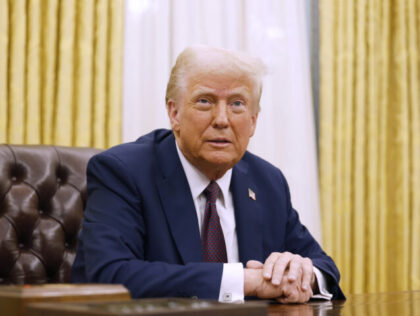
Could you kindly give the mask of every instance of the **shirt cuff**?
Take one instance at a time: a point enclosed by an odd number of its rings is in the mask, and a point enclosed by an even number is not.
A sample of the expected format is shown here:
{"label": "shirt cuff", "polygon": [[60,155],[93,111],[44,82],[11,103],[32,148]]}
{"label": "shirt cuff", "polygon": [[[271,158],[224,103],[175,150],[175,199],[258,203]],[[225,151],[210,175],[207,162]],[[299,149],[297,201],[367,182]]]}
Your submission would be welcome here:
{"label": "shirt cuff", "polygon": [[314,271],[318,286],[319,292],[319,293],[312,296],[312,298],[316,299],[331,300],[333,295],[328,291],[325,277],[321,271],[318,268],[314,267],[313,266],[313,271]]}
{"label": "shirt cuff", "polygon": [[219,295],[219,302],[228,303],[240,303],[244,302],[244,271],[242,263],[225,263],[223,266],[223,270],[221,283]]}

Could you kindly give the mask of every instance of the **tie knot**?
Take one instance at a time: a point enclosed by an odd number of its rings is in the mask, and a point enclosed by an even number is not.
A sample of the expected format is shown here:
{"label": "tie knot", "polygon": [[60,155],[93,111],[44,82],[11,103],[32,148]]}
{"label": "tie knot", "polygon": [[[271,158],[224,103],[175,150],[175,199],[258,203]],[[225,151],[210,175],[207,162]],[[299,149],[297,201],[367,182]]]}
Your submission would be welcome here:
{"label": "tie knot", "polygon": [[211,181],[204,191],[204,193],[206,196],[207,200],[212,201],[210,202],[215,203],[220,191],[220,187],[218,185],[215,181]]}

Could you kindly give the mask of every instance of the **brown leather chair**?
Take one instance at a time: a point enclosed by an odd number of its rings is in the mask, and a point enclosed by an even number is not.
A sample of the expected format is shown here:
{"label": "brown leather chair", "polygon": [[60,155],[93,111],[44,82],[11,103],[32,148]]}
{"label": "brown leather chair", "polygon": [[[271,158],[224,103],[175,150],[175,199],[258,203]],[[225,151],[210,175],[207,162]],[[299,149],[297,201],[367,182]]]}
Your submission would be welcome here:
{"label": "brown leather chair", "polygon": [[83,212],[86,201],[86,166],[89,158],[100,150],[89,148],[80,148],[33,145],[0,145],[0,284],[20,284],[63,283],[70,282],[71,265],[74,259],[77,242],[77,235],[80,229]]}

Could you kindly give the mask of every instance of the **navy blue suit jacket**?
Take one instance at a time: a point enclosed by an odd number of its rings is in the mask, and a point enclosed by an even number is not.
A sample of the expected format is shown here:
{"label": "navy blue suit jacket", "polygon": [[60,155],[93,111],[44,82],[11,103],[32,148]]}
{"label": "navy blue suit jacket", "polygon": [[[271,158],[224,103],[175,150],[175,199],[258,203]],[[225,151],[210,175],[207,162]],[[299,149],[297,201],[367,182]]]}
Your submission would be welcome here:
{"label": "navy blue suit jacket", "polygon": [[[140,138],[135,142],[116,146],[93,157],[89,162],[87,171],[88,197],[76,257],[72,271],[72,281],[79,283],[92,282],[124,284],[130,291],[133,297],[181,297],[218,298],[223,268],[222,263],[203,263],[198,222],[194,204],[186,177],[177,153],[173,133],[168,130],[157,130]],[[325,273],[334,297],[344,298],[338,285],[339,273],[332,259],[325,254],[306,228],[300,223],[297,212],[291,206],[289,190],[285,179],[280,170],[247,151],[241,160],[232,170],[231,190],[234,204],[240,261],[245,264],[250,259],[264,261],[271,253],[287,251],[311,258],[314,265]],[[256,200],[250,199],[248,191],[249,187],[256,195]]]}

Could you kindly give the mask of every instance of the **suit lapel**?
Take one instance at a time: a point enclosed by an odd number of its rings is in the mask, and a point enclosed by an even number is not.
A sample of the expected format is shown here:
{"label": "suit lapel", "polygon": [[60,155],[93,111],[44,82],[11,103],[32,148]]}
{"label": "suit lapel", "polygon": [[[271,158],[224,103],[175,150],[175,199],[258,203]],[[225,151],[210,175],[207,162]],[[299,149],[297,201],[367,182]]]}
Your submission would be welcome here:
{"label": "suit lapel", "polygon": [[174,239],[175,243],[184,263],[193,262],[199,262],[203,261],[197,215],[188,182],[176,151],[174,135],[171,135],[156,146],[158,160],[163,174],[158,189],[162,205],[167,218],[171,233]]}
{"label": "suit lapel", "polygon": [[[258,199],[259,195],[258,188],[249,177],[248,172],[248,166],[246,162],[242,160],[233,168],[232,176],[231,189],[234,203],[236,226],[238,241],[239,253],[240,261],[245,264],[249,259],[263,261],[263,242],[262,219],[262,209]],[[250,197],[249,188],[255,193],[255,200]]]}
{"label": "suit lapel", "polygon": [[[159,164],[161,168],[162,174],[158,189],[162,205],[167,218],[169,227],[177,248],[184,263],[203,261],[197,215],[188,182],[176,151],[174,136],[172,134],[156,145],[156,151]],[[230,188],[233,197],[240,261],[244,263],[251,259],[263,261],[263,242],[262,219],[262,208],[258,199],[259,195],[258,188],[248,175],[248,164],[242,160],[233,168]],[[252,199],[249,195],[249,188],[255,193],[256,200]]]}

